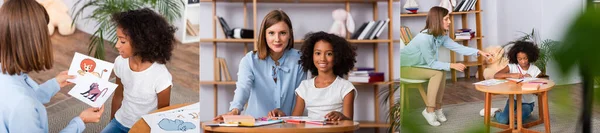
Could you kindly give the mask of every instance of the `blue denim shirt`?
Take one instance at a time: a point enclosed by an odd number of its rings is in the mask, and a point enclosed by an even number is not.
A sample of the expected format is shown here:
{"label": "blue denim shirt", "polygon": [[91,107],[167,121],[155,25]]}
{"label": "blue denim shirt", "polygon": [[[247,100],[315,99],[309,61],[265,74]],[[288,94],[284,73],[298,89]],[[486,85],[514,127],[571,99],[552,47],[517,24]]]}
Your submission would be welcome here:
{"label": "blue denim shirt", "polygon": [[[46,108],[43,104],[49,102],[52,96],[54,96],[60,89],[58,82],[54,79],[49,80],[43,84],[39,85],[26,74],[23,73],[19,75],[9,75],[0,72],[0,133],[5,133],[9,132],[14,133],[45,133],[49,132],[48,123],[48,118]],[[74,117],[69,123],[61,132],[75,133],[79,133],[83,132],[85,128],[85,123],[78,117]]]}
{"label": "blue denim shirt", "polygon": [[[269,111],[278,108],[283,111],[286,115],[291,115],[296,99],[295,94],[295,90],[300,84],[302,80],[306,79],[306,75],[298,61],[300,60],[300,54],[298,50],[292,49],[290,50],[286,50],[283,55],[278,61],[280,65],[276,66],[272,58],[268,57],[264,60],[259,59],[257,54],[250,52],[241,60],[238,73],[238,80],[236,83],[236,88],[234,97],[232,102],[230,102],[230,110],[237,107],[240,111],[245,110],[243,114],[247,114],[257,118],[260,117],[267,116]],[[248,103],[248,108],[244,109],[245,103]],[[277,78],[277,83],[272,79]]]}
{"label": "blue denim shirt", "polygon": [[466,47],[462,45],[455,42],[450,37],[446,35],[435,37],[426,32],[428,30],[424,30],[413,38],[405,48],[401,50],[401,66],[405,66],[427,68],[439,70],[443,70],[450,71],[450,63],[438,61],[438,56],[439,58],[438,52],[440,47],[443,46],[451,50],[463,55],[477,55],[479,50],[470,47]]}

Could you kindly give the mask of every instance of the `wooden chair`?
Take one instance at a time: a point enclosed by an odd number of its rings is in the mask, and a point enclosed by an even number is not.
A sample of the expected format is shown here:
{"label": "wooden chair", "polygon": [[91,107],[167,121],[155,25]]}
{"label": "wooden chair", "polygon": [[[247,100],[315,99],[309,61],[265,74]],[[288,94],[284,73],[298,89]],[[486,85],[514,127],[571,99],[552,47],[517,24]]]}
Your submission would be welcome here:
{"label": "wooden chair", "polygon": [[401,112],[400,110],[401,115],[400,116],[402,122],[402,118],[406,107],[408,110],[409,104],[409,99],[406,93],[407,93],[407,90],[406,89],[412,86],[416,87],[418,89],[423,100],[425,103],[427,95],[426,94],[423,87],[423,84],[427,82],[427,80],[418,80],[414,79],[400,78],[401,90],[400,102],[401,106]]}

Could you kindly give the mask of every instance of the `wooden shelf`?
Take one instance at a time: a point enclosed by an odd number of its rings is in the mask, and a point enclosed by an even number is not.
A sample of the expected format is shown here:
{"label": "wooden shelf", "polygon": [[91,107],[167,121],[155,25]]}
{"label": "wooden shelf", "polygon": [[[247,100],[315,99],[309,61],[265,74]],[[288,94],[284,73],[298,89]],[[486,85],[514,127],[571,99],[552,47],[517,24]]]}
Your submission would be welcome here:
{"label": "wooden shelf", "polygon": [[236,81],[200,81],[200,85],[235,85],[236,83]]}
{"label": "wooden shelf", "polygon": [[[257,2],[264,3],[343,3],[347,2],[354,3],[362,3],[381,2],[386,2],[389,0],[257,0]],[[248,2],[250,3],[254,1],[252,0],[200,0],[200,2],[215,2],[213,1],[220,2]],[[395,2],[399,2],[401,0],[392,0]]]}
{"label": "wooden shelf", "polygon": [[473,40],[479,40],[484,38],[484,36],[480,36],[482,37],[475,37],[471,39],[467,40],[461,39],[452,39],[456,42],[468,41]]}
{"label": "wooden shelf", "polygon": [[[218,39],[208,38],[204,38],[199,40],[201,41],[199,42],[209,42],[226,43],[254,43],[254,39]],[[381,40],[377,39],[373,40],[361,40],[349,39],[351,40],[346,40],[349,41],[351,43],[355,44],[374,43],[387,43],[393,41],[391,40]],[[294,43],[302,43],[305,41],[303,40],[295,40]],[[398,42],[400,41],[398,40],[397,40]]]}
{"label": "wooden shelf", "polygon": [[362,128],[389,128],[391,124],[389,123],[382,122],[366,121],[358,121],[359,123],[359,127]]}
{"label": "wooden shelf", "polygon": [[461,63],[468,67],[472,66],[476,66],[483,65],[483,62],[473,61],[466,62],[462,61],[458,61],[455,63]]}
{"label": "wooden shelf", "polygon": [[[427,16],[428,13],[426,12],[420,12],[422,13],[411,14],[407,13],[403,13],[399,16],[404,17],[423,17]],[[452,15],[468,14],[480,13],[482,11],[468,11],[466,12],[455,12],[449,13]]]}
{"label": "wooden shelf", "polygon": [[396,43],[400,43],[400,40],[395,40],[392,42]]}

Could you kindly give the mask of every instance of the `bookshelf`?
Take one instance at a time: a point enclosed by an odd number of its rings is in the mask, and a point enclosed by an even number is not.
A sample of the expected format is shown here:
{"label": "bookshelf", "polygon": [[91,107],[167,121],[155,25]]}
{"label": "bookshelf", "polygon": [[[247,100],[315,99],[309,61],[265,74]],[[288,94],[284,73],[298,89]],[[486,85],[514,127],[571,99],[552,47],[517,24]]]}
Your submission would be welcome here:
{"label": "bookshelf", "polygon": [[[449,31],[450,31],[449,35],[451,38],[455,38],[455,33],[454,35],[456,29],[454,25],[455,20],[459,15],[461,20],[461,27],[465,28],[469,28],[468,22],[469,16],[467,15],[475,15],[475,37],[469,40],[462,40],[454,39],[455,42],[461,43],[465,46],[469,46],[470,41],[476,41],[476,49],[482,50],[482,39],[485,37],[482,35],[481,22],[481,14],[482,12],[480,4],[481,0],[477,0],[475,4],[475,9],[470,11],[454,12],[450,13],[450,20],[453,22],[450,25]],[[484,62],[482,57],[480,55],[475,61],[471,61],[469,56],[464,56],[463,61],[457,61],[456,57],[456,53],[450,50],[450,63],[462,63],[467,67],[464,71],[466,79],[470,79],[470,71],[469,67],[478,67],[477,75],[479,80],[483,80],[483,76]],[[403,13],[399,16],[403,19],[406,19],[416,17],[426,17],[428,13],[424,12],[413,14]],[[452,83],[457,81],[456,70],[452,69],[451,70]],[[410,29],[418,29],[422,27],[416,28],[414,27]]]}
{"label": "bookshelf", "polygon": [[[360,121],[360,128],[375,128],[376,132],[380,128],[390,127],[389,123],[379,119],[380,116],[379,111],[381,107],[379,91],[380,87],[388,86],[390,92],[393,91],[393,58],[393,46],[394,42],[401,42],[398,40],[393,40],[393,17],[392,8],[393,2],[399,2],[399,0],[200,0],[201,3],[212,3],[212,18],[218,15],[216,13],[217,4],[225,2],[228,3],[242,3],[243,12],[244,28],[250,28],[255,30],[254,38],[258,37],[259,28],[261,20],[257,20],[257,6],[261,3],[291,3],[295,4],[310,3],[330,3],[345,4],[345,10],[350,11],[350,3],[371,4],[373,9],[373,20],[378,20],[378,2],[387,2],[387,12],[390,19],[387,29],[388,34],[387,39],[364,40],[348,39],[349,42],[353,45],[372,45],[373,51],[373,60],[375,71],[379,71],[378,61],[381,61],[378,56],[379,50],[378,45],[383,44],[387,44],[388,58],[388,75],[389,79],[383,82],[367,83],[352,83],[357,86],[372,86],[374,101],[374,121]],[[212,44],[213,50],[213,59],[217,59],[217,44],[228,45],[244,45],[244,53],[250,52],[248,44],[252,44],[256,47],[257,39],[235,39],[217,38],[217,34],[223,34],[217,31],[218,21],[213,18],[212,33],[212,38],[203,38],[199,39],[200,45]],[[218,75],[222,73],[218,71],[214,71],[214,81],[200,81],[200,85],[212,85],[214,93],[214,116],[218,116],[217,104],[218,106],[218,93],[219,85],[235,85],[237,81],[222,81]],[[303,43],[304,40],[294,40],[294,43]],[[394,103],[391,99],[388,107],[392,107]],[[254,23],[251,27],[247,25],[250,20]],[[217,67],[217,62],[214,62],[216,69]],[[389,95],[392,100],[394,95]],[[347,35],[347,39],[351,36]],[[246,5],[251,4],[251,6]]]}

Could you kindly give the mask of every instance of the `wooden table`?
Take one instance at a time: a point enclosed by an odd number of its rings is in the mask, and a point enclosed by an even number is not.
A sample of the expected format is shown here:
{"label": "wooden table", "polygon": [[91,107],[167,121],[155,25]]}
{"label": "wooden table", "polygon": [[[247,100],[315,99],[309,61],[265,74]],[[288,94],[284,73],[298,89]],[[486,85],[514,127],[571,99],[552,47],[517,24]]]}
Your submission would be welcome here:
{"label": "wooden table", "polygon": [[[490,132],[490,125],[496,127],[506,129],[501,132],[538,132],[533,130],[525,129],[543,123],[545,124],[545,132],[550,133],[550,122],[548,108],[548,99],[547,92],[552,89],[555,84],[554,82],[549,80],[543,79],[538,79],[537,82],[546,82],[546,84],[541,85],[538,90],[521,90],[522,83],[517,84],[517,83],[511,81],[493,86],[475,85],[476,89],[485,93],[485,105],[484,109],[485,113],[484,118],[484,122],[486,126],[485,132],[488,133]],[[490,122],[491,99],[492,95],[500,95],[509,95],[509,99],[514,99],[514,95],[516,95],[517,103],[517,125],[515,130],[514,119],[515,119],[514,112],[514,106],[515,102],[509,102],[509,110],[511,110],[509,114],[509,125],[502,124],[494,122]],[[522,94],[538,94],[539,116],[540,119],[523,125],[522,120],[522,101]]]}
{"label": "wooden table", "polygon": [[333,132],[337,133],[342,132],[352,132],[359,129],[359,123],[353,121],[345,120],[343,121],[339,121],[337,125],[315,125],[300,123],[302,124],[285,123],[281,123],[263,126],[255,127],[215,127],[205,126],[205,124],[213,124],[221,121],[207,121],[201,123],[202,128],[206,133],[221,132],[239,132],[262,133],[269,133],[282,132],[286,133],[290,132],[301,133],[299,132],[310,133],[314,133],[321,132],[319,133],[329,132]]}
{"label": "wooden table", "polygon": [[[147,123],[142,119],[144,118],[140,118],[131,128],[129,131],[129,133],[150,133],[150,128]],[[183,104],[178,104],[165,107],[162,108],[152,112],[153,113],[165,111],[169,110],[186,106],[191,104],[193,103],[185,103]]]}

